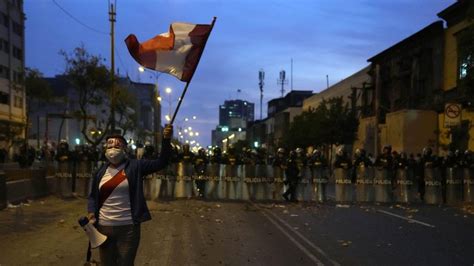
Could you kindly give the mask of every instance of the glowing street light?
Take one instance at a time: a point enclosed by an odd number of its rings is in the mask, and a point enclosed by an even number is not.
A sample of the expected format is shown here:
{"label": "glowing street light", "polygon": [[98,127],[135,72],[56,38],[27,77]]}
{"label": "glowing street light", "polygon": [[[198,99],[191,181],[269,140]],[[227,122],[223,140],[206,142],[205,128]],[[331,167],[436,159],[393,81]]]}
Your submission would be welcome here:
{"label": "glowing street light", "polygon": [[169,94],[172,92],[172,89],[168,87],[165,89],[165,91],[168,95]]}

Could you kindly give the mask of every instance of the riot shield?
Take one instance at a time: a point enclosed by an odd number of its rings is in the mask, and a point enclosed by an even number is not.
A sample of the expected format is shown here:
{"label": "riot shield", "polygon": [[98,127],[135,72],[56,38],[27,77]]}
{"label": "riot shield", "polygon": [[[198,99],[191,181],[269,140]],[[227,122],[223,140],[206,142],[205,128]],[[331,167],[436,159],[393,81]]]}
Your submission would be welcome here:
{"label": "riot shield", "polygon": [[88,197],[90,190],[92,175],[92,165],[90,161],[79,161],[76,165],[76,169],[75,190],[76,192],[79,197]]}
{"label": "riot shield", "polygon": [[283,195],[284,189],[284,182],[286,179],[285,173],[284,169],[279,166],[274,166],[273,169],[273,184],[272,195],[273,193],[272,199],[280,201],[283,200],[282,193]]}
{"label": "riot shield", "polygon": [[181,162],[177,163],[177,176],[175,190],[175,197],[178,198],[191,198],[193,195],[193,183],[192,179],[193,171],[193,166],[191,163],[185,162]]}
{"label": "riot shield", "polygon": [[158,198],[159,192],[159,188],[157,184],[157,177],[155,174],[151,174],[149,175],[144,177],[143,184],[143,189],[144,195],[146,200],[154,200]]}
{"label": "riot shield", "polygon": [[439,168],[435,167],[436,168],[430,167],[425,167],[424,170],[425,192],[425,197],[424,195],[425,203],[430,204],[441,204],[442,202],[442,190],[441,177]]}
{"label": "riot shield", "polygon": [[166,168],[165,172],[165,176],[162,182],[161,191],[160,193],[163,198],[171,199],[175,198],[175,191],[177,176],[177,164],[175,163],[170,163]]}
{"label": "riot shield", "polygon": [[334,171],[335,187],[336,201],[339,202],[352,202],[353,195],[353,191],[350,174],[350,170],[348,169],[340,168],[336,168]]}
{"label": "riot shield", "polygon": [[220,171],[220,165],[218,164],[212,163],[207,165],[206,169],[206,173],[208,177],[208,179],[207,183],[205,187],[205,197],[209,199],[218,199],[218,190],[220,179],[220,175],[219,177]]}
{"label": "riot shield", "polygon": [[255,178],[253,183],[253,187],[255,191],[254,196],[255,196],[255,200],[263,201],[264,200],[269,200],[269,198],[267,198],[268,193],[267,178],[267,166],[263,164],[258,164],[254,167],[256,168],[255,172],[256,172]]}
{"label": "riot shield", "polygon": [[452,168],[447,168],[446,171],[446,203],[451,204],[455,204],[461,202],[463,199],[463,180],[462,178],[463,172],[461,168],[454,167]]}
{"label": "riot shield", "polygon": [[329,172],[327,168],[328,167],[324,167],[316,166],[312,168],[312,181],[313,199],[314,201],[323,202],[327,200],[326,189],[328,181]]}
{"label": "riot shield", "polygon": [[73,186],[72,173],[71,169],[72,171],[71,163],[68,161],[59,161],[56,176],[57,192],[59,197],[65,198],[69,198],[73,196],[72,191]]}
{"label": "riot shield", "polygon": [[374,199],[376,202],[387,203],[392,201],[392,186],[391,173],[388,169],[384,168],[374,168],[374,189],[375,195]]}
{"label": "riot shield", "polygon": [[312,197],[311,192],[311,186],[310,182],[312,178],[312,175],[311,170],[308,166],[304,166],[300,171],[300,177],[297,184],[296,191],[296,197],[298,201],[310,201]]}
{"label": "riot shield", "polygon": [[418,190],[417,183],[415,180],[413,169],[407,168],[400,168],[396,170],[396,174],[395,178],[396,182],[395,194],[394,195],[395,201],[403,203],[412,203],[418,201],[418,194],[417,196]]}
{"label": "riot shield", "polygon": [[242,188],[242,192],[241,199],[244,200],[254,200],[255,198],[256,190],[256,186],[255,182],[257,177],[257,170],[256,165],[250,164],[245,164],[244,167],[244,175]]}
{"label": "riot shield", "polygon": [[463,174],[464,183],[463,181],[464,189],[464,201],[467,202],[471,203],[474,202],[474,173],[473,169],[469,168],[465,168],[463,169],[464,175]]}
{"label": "riot shield", "polygon": [[364,165],[360,165],[356,170],[356,202],[370,202],[374,201],[374,167],[367,167]]}
{"label": "riot shield", "polygon": [[242,166],[240,165],[222,165],[223,167],[223,176],[222,176],[225,181],[226,185],[225,190],[225,199],[235,200],[240,199],[241,199],[242,191],[242,184],[241,180],[242,174]]}

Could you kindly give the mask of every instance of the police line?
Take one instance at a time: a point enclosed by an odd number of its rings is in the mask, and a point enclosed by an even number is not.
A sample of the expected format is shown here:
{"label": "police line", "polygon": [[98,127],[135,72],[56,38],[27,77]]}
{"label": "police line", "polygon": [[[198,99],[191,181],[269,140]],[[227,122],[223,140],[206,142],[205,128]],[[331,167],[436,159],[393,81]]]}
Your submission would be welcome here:
{"label": "police line", "polygon": [[[337,202],[421,202],[420,193],[424,194],[423,201],[429,204],[454,203],[463,201],[468,202],[474,202],[474,177],[472,169],[466,168],[448,168],[443,176],[439,168],[424,168],[424,181],[420,181],[410,169],[398,169],[392,173],[386,170],[373,167],[360,167],[355,170],[355,178],[351,169],[335,168],[331,176],[327,167],[305,167],[300,171],[301,175],[297,187],[297,200],[302,201],[315,201],[322,202],[332,195]],[[266,165],[238,165],[208,164],[205,169],[198,170],[190,163],[173,163],[162,171],[145,177],[144,184],[145,197],[149,200],[163,198],[174,199],[201,196],[206,199],[221,200],[243,200],[280,201],[286,186],[285,182],[286,178],[284,169],[278,166]],[[91,165],[80,165],[76,170],[74,184],[77,195],[86,197],[89,191],[89,184],[91,176]],[[71,193],[71,169],[60,166],[57,173],[57,183],[62,195]]]}

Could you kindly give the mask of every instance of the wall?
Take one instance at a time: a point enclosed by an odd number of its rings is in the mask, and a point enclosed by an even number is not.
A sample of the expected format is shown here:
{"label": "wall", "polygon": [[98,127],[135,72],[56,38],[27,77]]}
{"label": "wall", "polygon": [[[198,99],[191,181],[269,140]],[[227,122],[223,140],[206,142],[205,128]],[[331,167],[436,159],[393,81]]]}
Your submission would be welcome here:
{"label": "wall", "polygon": [[435,111],[417,110],[403,110],[387,114],[385,134],[385,138],[381,137],[381,145],[390,144],[395,151],[403,151],[407,153],[421,153],[424,147],[429,146],[433,148],[433,152],[437,153],[438,141],[437,131],[438,125],[438,115]]}
{"label": "wall", "polygon": [[375,138],[374,140],[375,133],[374,128],[375,130],[375,117],[366,117],[368,118],[363,118],[359,119],[359,124],[356,139],[353,146],[354,150],[358,148],[362,148],[366,150],[367,154],[371,153],[375,155]]}

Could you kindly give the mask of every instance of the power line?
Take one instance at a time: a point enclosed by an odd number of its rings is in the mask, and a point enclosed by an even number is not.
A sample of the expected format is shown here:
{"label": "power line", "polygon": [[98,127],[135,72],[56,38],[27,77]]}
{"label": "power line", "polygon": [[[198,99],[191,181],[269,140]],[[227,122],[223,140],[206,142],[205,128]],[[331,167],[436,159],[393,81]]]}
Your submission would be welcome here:
{"label": "power line", "polygon": [[102,31],[98,30],[87,25],[75,17],[65,9],[56,2],[56,0],[52,0],[53,3],[59,8],[67,15],[75,21],[85,27],[97,33],[108,35],[109,33]]}

